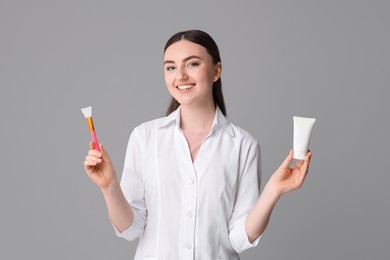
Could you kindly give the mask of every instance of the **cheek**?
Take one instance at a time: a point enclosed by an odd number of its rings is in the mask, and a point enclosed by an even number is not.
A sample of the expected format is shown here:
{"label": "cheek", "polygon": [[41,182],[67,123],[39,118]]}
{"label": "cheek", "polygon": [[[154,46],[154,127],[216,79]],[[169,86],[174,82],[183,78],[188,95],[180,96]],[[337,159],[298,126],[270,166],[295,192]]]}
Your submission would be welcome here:
{"label": "cheek", "polygon": [[168,89],[169,89],[172,84],[172,78],[169,74],[165,73],[164,76],[165,83]]}
{"label": "cheek", "polygon": [[204,72],[204,80],[207,80],[209,82],[213,82],[214,78],[214,73],[215,73],[213,69],[211,68],[207,68]]}
{"label": "cheek", "polygon": [[174,94],[173,82],[172,77],[166,74],[165,73],[164,78],[166,87],[170,94],[173,96]]}

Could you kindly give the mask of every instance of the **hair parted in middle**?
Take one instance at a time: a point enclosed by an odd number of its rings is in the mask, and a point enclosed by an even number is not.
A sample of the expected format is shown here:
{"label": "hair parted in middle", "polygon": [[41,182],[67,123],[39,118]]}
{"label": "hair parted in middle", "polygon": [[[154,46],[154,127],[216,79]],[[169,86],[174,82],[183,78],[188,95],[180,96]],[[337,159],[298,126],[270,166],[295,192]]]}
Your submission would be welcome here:
{"label": "hair parted in middle", "polygon": [[[164,54],[168,47],[177,42],[181,40],[186,40],[200,45],[205,48],[212,58],[214,65],[221,61],[218,47],[216,43],[210,35],[203,31],[199,30],[189,30],[185,31],[182,31],[175,34],[166,42],[164,49]],[[226,116],[226,108],[222,91],[222,82],[220,76],[219,79],[213,83],[213,99],[215,104],[221,109],[222,113]],[[168,115],[177,109],[181,105],[178,101],[172,97],[172,99],[167,111],[166,115]]]}

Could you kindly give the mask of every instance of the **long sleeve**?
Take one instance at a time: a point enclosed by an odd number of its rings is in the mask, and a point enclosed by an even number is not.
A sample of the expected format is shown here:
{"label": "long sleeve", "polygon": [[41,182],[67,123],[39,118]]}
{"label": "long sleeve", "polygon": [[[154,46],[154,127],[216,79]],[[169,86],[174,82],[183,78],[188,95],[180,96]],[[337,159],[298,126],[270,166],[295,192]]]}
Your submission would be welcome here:
{"label": "long sleeve", "polygon": [[142,176],[142,164],[143,164],[141,139],[136,127],[129,138],[126,154],[123,173],[121,179],[121,187],[126,199],[133,209],[134,217],[132,225],[121,233],[114,225],[114,229],[117,236],[131,241],[140,236],[145,227],[147,219],[147,213],[144,194],[145,194]]}
{"label": "long sleeve", "polygon": [[247,215],[259,197],[261,184],[261,160],[260,147],[257,141],[252,143],[251,147],[249,149],[245,159],[243,158],[244,163],[233,210],[232,216],[228,224],[229,230],[229,239],[234,250],[238,253],[257,245],[260,239],[260,235],[255,241],[250,244],[245,228],[245,223]]}
{"label": "long sleeve", "polygon": [[217,109],[211,132],[203,142],[195,161],[192,161],[188,145],[179,129],[180,123],[180,107],[175,112],[166,117],[146,122],[135,128],[130,137],[121,182],[121,186],[126,199],[133,209],[134,220],[131,226],[121,233],[117,232],[118,236],[131,240],[139,238],[135,259],[187,259],[191,260],[218,259],[239,260],[239,252],[256,245],[258,240],[250,244],[245,228],[246,216],[254,205],[259,196],[261,171],[259,143],[249,133],[233,124]]}

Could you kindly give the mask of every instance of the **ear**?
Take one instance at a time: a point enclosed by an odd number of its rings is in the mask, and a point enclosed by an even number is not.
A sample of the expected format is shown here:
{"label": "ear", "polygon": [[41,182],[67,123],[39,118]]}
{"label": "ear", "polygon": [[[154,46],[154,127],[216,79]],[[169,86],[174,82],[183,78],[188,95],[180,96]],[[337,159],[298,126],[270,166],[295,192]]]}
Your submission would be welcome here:
{"label": "ear", "polygon": [[213,78],[213,82],[215,82],[220,78],[222,70],[222,66],[221,62],[218,62],[215,66],[214,74]]}

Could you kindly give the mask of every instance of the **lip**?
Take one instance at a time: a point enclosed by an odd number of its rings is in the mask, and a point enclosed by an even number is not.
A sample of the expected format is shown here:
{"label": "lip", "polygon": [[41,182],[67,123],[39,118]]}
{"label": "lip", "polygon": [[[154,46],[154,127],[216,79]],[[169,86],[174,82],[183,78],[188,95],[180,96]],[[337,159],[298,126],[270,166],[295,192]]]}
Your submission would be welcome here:
{"label": "lip", "polygon": [[[180,91],[183,92],[185,92],[190,90],[197,84],[193,83],[184,83],[182,84],[176,85],[175,88]],[[181,87],[183,88],[178,88]]]}

